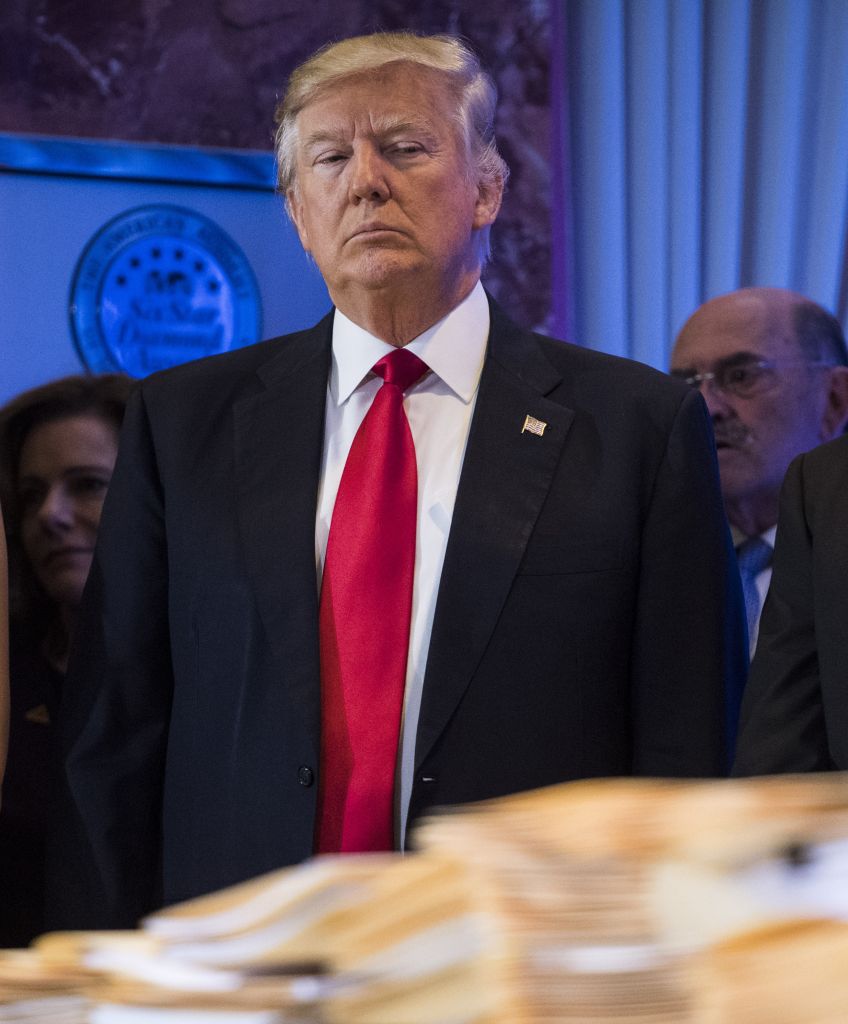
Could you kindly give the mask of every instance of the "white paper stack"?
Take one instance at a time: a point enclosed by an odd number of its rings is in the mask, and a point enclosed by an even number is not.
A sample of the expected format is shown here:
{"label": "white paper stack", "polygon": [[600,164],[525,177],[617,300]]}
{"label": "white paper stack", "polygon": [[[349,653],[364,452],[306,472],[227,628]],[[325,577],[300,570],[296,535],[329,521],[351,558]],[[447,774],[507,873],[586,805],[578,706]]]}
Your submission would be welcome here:
{"label": "white paper stack", "polygon": [[495,800],[432,817],[417,833],[418,853],[320,858],[153,914],[134,932],[57,934],[42,937],[32,949],[0,958],[0,1020],[66,1021],[71,1024],[637,1024],[841,1024],[848,1020],[848,778],[832,775],[712,782],[601,780],[580,782]]}
{"label": "white paper stack", "polygon": [[46,1024],[88,1024],[89,1005],[84,992],[93,979],[92,973],[79,967],[61,968],[46,964],[36,952],[31,950],[2,950],[0,954],[0,1022],[42,1022]]}
{"label": "white paper stack", "polygon": [[[699,1020],[704,989],[692,972],[704,951],[736,934],[758,934],[789,919],[848,918],[848,781],[841,775],[826,775],[695,783],[642,780],[602,780],[581,782],[494,801],[435,818],[421,829],[418,842],[424,852],[461,850],[498,897],[513,956],[507,986],[512,995],[511,1022],[578,1021],[671,1024]],[[718,1019],[729,1024],[748,1024],[745,1015]],[[848,963],[842,994],[848,1009]]]}

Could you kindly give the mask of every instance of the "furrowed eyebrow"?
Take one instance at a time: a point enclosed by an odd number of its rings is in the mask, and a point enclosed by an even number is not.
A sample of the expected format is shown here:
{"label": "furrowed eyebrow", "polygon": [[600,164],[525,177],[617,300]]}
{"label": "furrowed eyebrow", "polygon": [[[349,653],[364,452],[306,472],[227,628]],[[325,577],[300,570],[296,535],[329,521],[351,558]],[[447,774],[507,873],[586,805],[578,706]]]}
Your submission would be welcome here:
{"label": "furrowed eyebrow", "polygon": [[315,146],[327,143],[334,143],[338,144],[344,141],[344,133],[340,131],[324,130],[319,130],[309,134],[303,141],[304,148],[311,148]]}
{"label": "furrowed eyebrow", "polygon": [[[761,354],[743,350],[732,354],[716,361],[712,365],[717,368],[726,369],[744,365],[754,362],[759,362],[764,361],[765,357]],[[694,366],[689,365],[685,366],[676,366],[671,368],[670,372],[675,375],[680,376],[690,376],[696,374],[697,370]]]}
{"label": "furrowed eyebrow", "polygon": [[764,360],[764,355],[747,351],[741,351],[717,361],[716,365],[725,368],[731,368],[738,365],[742,365],[754,362],[759,362]]}
{"label": "furrowed eyebrow", "polygon": [[[434,134],[432,126],[427,120],[393,120],[387,119],[377,123],[373,127],[375,136],[383,137],[395,134],[413,133],[428,138],[432,138]],[[323,144],[335,144],[339,145],[348,141],[350,135],[343,129],[325,128],[315,130],[303,138],[303,145],[305,149],[310,149]]]}
{"label": "furrowed eyebrow", "polygon": [[416,120],[398,121],[386,120],[375,125],[375,132],[380,135],[385,135],[408,132],[427,135],[432,135],[433,131],[432,125],[428,121],[422,120]]}

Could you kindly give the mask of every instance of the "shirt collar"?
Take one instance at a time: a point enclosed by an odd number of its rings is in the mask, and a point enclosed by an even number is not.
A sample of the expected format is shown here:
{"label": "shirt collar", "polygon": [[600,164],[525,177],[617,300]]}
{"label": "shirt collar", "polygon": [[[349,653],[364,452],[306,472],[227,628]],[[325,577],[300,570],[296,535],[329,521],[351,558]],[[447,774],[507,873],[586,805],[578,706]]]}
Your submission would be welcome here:
{"label": "shirt collar", "polygon": [[[731,523],[730,524],[731,535],[734,548],[738,548],[743,543],[750,538]],[[770,545],[773,549],[775,545],[777,526],[776,524],[758,535]]]}
{"label": "shirt collar", "polygon": [[[466,404],[473,398],[483,366],[490,325],[489,305],[479,280],[468,296],[443,318],[408,344],[408,349],[421,358],[442,381]],[[332,343],[333,357],[330,384],[331,397],[336,404],[342,405],[369,374],[373,365],[382,357],[392,350],[392,346],[364,330],[336,309],[334,314]]]}

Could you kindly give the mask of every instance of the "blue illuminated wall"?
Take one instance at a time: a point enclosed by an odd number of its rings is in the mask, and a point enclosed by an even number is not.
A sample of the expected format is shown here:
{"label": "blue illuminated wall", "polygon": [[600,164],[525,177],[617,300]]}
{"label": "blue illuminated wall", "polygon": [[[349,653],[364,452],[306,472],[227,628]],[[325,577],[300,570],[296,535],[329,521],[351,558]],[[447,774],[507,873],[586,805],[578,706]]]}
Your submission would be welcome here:
{"label": "blue illuminated wall", "polygon": [[688,315],[707,298],[747,285],[788,287],[808,295],[848,322],[848,271],[846,237],[848,213],[848,2],[835,0],[560,0],[554,3],[553,120],[557,134],[554,195],[554,327],[587,345],[667,368],[672,341]]}
{"label": "blue illuminated wall", "polygon": [[[314,323],[329,307],[329,299],[320,276],[304,254],[279,198],[272,192],[273,169],[270,155],[219,154],[175,148],[118,147],[95,143],[71,142],[39,144],[0,137],[0,162],[6,169],[0,176],[0,354],[0,403],[21,389],[57,376],[81,371],[84,366],[73,340],[69,319],[70,290],[76,264],[92,236],[111,219],[136,206],[158,203],[177,204],[209,217],[238,244],[249,261],[260,290],[264,336],[269,337]],[[194,182],[195,176],[207,179],[203,184]]]}

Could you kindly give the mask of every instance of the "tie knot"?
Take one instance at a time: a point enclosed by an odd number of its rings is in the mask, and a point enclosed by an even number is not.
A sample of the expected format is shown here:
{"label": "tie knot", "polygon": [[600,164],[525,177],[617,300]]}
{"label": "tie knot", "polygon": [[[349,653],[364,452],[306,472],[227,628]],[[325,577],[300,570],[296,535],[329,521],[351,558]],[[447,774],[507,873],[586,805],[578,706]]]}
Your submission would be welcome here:
{"label": "tie knot", "polygon": [[405,348],[398,348],[382,358],[374,365],[373,372],[384,379],[384,383],[396,385],[403,393],[427,372],[428,368],[426,364],[413,353]]}
{"label": "tie knot", "polygon": [[762,571],[768,567],[771,562],[773,550],[771,545],[761,537],[757,536],[746,539],[737,549],[737,557],[739,569],[743,577],[754,578]]}

